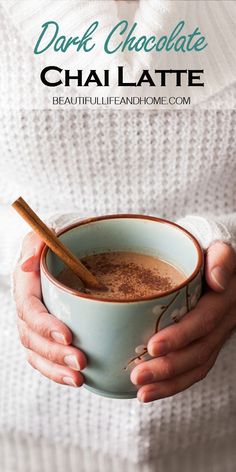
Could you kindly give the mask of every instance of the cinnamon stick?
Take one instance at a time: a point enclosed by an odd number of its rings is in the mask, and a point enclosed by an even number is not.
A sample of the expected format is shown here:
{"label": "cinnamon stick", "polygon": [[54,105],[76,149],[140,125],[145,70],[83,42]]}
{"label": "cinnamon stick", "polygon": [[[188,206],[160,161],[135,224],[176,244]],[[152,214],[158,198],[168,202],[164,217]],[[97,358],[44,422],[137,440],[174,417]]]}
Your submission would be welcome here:
{"label": "cinnamon stick", "polygon": [[61,241],[54,233],[36,214],[29,206],[21,196],[11,205],[23,218],[32,228],[40,237],[45,243],[67,266],[84,282],[85,286],[91,288],[100,289],[104,288],[101,284],[96,278],[82,263]]}

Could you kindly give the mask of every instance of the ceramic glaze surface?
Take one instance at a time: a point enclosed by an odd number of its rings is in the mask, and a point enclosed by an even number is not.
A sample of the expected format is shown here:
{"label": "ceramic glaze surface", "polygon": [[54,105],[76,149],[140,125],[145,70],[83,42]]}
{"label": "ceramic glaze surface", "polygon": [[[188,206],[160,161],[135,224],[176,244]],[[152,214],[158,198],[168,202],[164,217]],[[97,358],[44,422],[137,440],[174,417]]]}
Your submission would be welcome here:
{"label": "ceramic glaze surface", "polygon": [[187,282],[173,290],[155,298],[128,302],[98,300],[83,296],[66,288],[50,277],[45,269],[46,265],[50,274],[56,277],[64,265],[50,250],[46,251],[46,260],[43,264],[44,253],[41,262],[41,274],[42,290],[44,302],[50,312],[63,321],[71,330],[73,334],[73,344],[85,352],[88,360],[88,365],[83,371],[85,382],[84,386],[94,392],[103,395],[116,398],[131,398],[136,396],[137,388],[130,382],[130,372],[136,363],[149,358],[146,347],[149,339],[154,333],[167,326],[180,320],[189,310],[195,306],[201,294],[203,260],[201,251],[196,241],[189,236],[185,231],[172,224],[153,219],[125,217],[121,218],[109,217],[77,226],[68,230],[60,236],[61,240],[74,252],[80,257],[90,254],[108,251],[134,251],[157,256],[181,269],[185,273]]}

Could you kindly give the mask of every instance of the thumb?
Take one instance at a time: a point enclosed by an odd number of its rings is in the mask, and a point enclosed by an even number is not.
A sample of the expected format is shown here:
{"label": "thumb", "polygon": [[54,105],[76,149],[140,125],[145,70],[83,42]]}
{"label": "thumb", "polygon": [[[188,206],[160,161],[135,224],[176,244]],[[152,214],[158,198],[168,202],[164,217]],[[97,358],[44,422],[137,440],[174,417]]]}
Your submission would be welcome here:
{"label": "thumb", "polygon": [[206,267],[205,271],[206,279],[207,283],[211,289],[217,292],[222,292],[227,289],[231,278],[236,268],[236,255],[232,247],[224,242],[218,241],[210,246],[207,251],[206,260]]}
{"label": "thumb", "polygon": [[29,232],[26,236],[23,241],[21,257],[19,264],[20,264],[21,268],[24,272],[33,272],[39,270],[40,261],[40,257],[44,244],[38,235],[33,232]]}

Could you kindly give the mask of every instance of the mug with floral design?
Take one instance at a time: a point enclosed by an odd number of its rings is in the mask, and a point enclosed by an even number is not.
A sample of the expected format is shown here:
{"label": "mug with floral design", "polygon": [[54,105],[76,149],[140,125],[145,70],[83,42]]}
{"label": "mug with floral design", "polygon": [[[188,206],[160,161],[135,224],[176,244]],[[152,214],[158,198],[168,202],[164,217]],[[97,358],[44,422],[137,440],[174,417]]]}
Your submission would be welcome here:
{"label": "mug with floral design", "polygon": [[41,257],[41,282],[44,302],[50,312],[67,324],[73,334],[73,344],[85,352],[88,360],[87,367],[82,371],[85,379],[84,387],[95,393],[112,398],[134,398],[137,394],[137,388],[130,380],[130,372],[136,363],[150,358],[147,352],[147,343],[150,337],[161,329],[176,322],[195,306],[201,295],[203,267],[204,262],[202,249],[196,239],[183,228],[172,222],[151,216],[119,214],[98,217],[82,220],[62,230],[59,234],[60,239],[80,258],[87,255],[111,251],[131,251],[155,256],[179,268],[186,276],[185,280],[179,285],[155,296],[122,301],[113,299],[99,298],[68,288],[56,279],[64,264],[46,246]]}

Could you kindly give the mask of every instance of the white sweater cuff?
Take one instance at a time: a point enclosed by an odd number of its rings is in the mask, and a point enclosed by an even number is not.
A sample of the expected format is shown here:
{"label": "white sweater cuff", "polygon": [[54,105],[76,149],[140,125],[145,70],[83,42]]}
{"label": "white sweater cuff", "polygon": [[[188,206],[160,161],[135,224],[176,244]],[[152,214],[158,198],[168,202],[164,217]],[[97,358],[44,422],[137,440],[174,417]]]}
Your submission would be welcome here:
{"label": "white sweater cuff", "polygon": [[227,226],[218,220],[214,219],[207,218],[196,215],[188,215],[183,218],[177,220],[177,224],[178,224],[186,229],[192,234],[194,235],[201,245],[203,249],[207,249],[211,244],[217,241],[222,241],[226,243],[231,245],[236,252],[236,236],[228,230]]}

